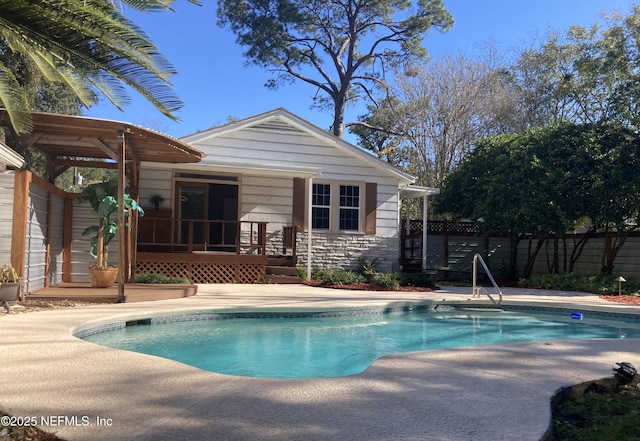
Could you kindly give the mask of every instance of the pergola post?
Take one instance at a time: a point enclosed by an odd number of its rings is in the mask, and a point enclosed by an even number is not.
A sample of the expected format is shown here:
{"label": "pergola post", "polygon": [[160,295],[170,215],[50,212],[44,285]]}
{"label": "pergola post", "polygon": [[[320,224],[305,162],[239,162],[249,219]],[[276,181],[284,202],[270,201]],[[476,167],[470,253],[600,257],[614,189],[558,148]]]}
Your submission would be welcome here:
{"label": "pergola post", "polygon": [[[129,214],[129,226],[128,230],[129,244],[129,266],[130,266],[128,283],[133,283],[135,278],[135,270],[137,263],[137,243],[138,237],[136,233],[138,231],[139,219],[139,210],[132,210]],[[139,195],[140,169],[140,162],[134,155],[134,159],[131,163],[131,167],[129,169],[130,193],[131,198],[140,204]]]}
{"label": "pergola post", "polygon": [[125,169],[126,149],[126,140],[123,131],[120,131],[118,137],[118,151],[117,155],[118,169],[118,192],[117,196],[118,208],[118,256],[120,273],[120,277],[118,283],[118,291],[117,302],[124,303],[126,299],[124,286],[129,277],[128,256],[127,244],[128,240],[126,239],[127,233],[125,226],[124,201],[124,197],[126,177]]}

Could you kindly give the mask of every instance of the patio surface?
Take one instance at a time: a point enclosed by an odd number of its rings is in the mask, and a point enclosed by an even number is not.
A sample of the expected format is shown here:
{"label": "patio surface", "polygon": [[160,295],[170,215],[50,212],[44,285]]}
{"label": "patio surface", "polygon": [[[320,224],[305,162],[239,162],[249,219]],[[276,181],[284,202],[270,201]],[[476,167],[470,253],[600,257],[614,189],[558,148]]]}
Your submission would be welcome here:
{"label": "patio surface", "polygon": [[[470,288],[445,288],[433,293],[359,292],[316,288],[300,285],[199,285],[196,296],[172,300],[92,306],[0,316],[0,408],[17,417],[31,417],[43,428],[67,440],[228,440],[303,441],[336,440],[538,441],[546,434],[550,421],[550,398],[561,387],[610,376],[616,362],[626,361],[640,367],[639,340],[584,340],[520,343],[390,355],[377,360],[365,373],[346,377],[293,380],[236,377],[206,372],[170,360],[102,347],[76,339],[71,333],[92,325],[186,311],[209,310],[242,311],[264,309],[280,311],[398,305],[414,302],[458,301],[472,305],[487,300],[470,300]],[[589,294],[505,289],[505,304],[520,303],[618,310],[640,314],[639,307],[611,304]]]}

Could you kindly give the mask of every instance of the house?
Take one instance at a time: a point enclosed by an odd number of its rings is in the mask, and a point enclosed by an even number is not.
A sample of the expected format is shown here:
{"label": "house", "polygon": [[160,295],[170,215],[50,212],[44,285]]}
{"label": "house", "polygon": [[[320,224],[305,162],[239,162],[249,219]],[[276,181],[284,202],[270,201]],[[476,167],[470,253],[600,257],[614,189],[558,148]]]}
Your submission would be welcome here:
{"label": "house", "polygon": [[[411,186],[415,179],[406,173],[297,116],[281,108],[184,137],[180,140],[202,152],[205,157],[198,163],[181,165],[143,164],[141,168],[140,200],[143,205],[154,195],[160,195],[168,204],[161,210],[147,209],[139,227],[149,235],[152,228],[163,233],[139,242],[143,250],[158,251],[160,236],[177,235],[172,242],[191,243],[190,251],[216,253],[232,251],[236,241],[249,244],[239,254],[253,254],[258,244],[265,247],[264,253],[271,256],[283,254],[282,240],[287,241],[287,228],[295,228],[296,263],[311,266],[354,268],[359,256],[378,259],[380,270],[397,270],[400,250],[399,227],[400,193]],[[180,228],[168,228],[169,222],[159,220],[169,217],[182,219]],[[212,224],[193,226],[190,234],[185,219]],[[260,223],[267,230],[255,233],[261,227],[252,223]]]}
{"label": "house", "polygon": [[[135,273],[158,273],[189,278],[195,283],[251,283],[267,279],[267,268],[273,265],[297,265],[353,268],[359,256],[378,259],[380,270],[397,270],[400,254],[400,196],[425,198],[436,190],[411,186],[415,178],[281,108],[253,117],[177,139],[127,123],[63,115],[33,113],[34,133],[20,138],[21,143],[45,152],[52,177],[73,166],[114,168],[147,213],[139,220],[135,214],[127,220],[132,229],[123,228],[109,250],[110,263],[120,266],[119,296]],[[4,177],[10,188],[0,196],[0,213],[12,213],[12,219],[3,220],[0,232],[0,245],[24,278],[26,292],[66,283],[88,282],[87,269],[94,261],[89,254],[89,239],[81,232],[94,222],[87,206],[73,203],[76,195],[53,186],[27,171],[9,170]],[[12,168],[20,168],[22,159],[4,147],[0,161],[11,162]]]}

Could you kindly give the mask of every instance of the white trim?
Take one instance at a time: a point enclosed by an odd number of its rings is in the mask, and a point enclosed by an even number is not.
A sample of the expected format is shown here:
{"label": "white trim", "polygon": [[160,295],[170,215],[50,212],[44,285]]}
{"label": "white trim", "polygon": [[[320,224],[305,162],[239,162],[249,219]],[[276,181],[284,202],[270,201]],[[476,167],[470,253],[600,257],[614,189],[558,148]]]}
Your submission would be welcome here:
{"label": "white trim", "polygon": [[[364,234],[365,224],[364,214],[365,210],[364,206],[366,199],[366,182],[362,181],[332,180],[323,180],[319,178],[315,180],[314,184],[327,185],[330,187],[330,205],[326,206],[316,206],[319,207],[325,207],[329,208],[329,229],[322,229],[316,228],[315,231],[319,233]],[[340,190],[342,186],[355,187],[359,188],[359,203],[358,207],[344,207],[340,206]],[[355,230],[344,230],[340,228],[340,213],[342,208],[347,209],[354,209],[358,211],[358,228]],[[310,194],[313,196],[313,188]]]}
{"label": "white trim", "polygon": [[5,144],[0,141],[0,163],[17,168],[19,169],[23,167],[25,161],[23,157],[16,152]]}
{"label": "white trim", "polygon": [[400,189],[400,196],[408,199],[412,199],[427,196],[431,196],[440,194],[440,188],[425,187],[417,186],[410,185]]}

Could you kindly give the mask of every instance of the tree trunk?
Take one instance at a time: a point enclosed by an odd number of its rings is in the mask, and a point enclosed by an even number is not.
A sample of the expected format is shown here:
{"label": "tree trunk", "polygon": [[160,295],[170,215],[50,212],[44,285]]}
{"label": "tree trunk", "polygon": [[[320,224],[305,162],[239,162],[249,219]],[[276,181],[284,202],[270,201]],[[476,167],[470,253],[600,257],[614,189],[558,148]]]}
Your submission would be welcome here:
{"label": "tree trunk", "polygon": [[517,263],[517,254],[519,243],[521,239],[521,235],[517,233],[510,233],[510,260],[508,270],[507,268],[508,273],[507,275],[510,280],[518,280]]}
{"label": "tree trunk", "polygon": [[607,237],[607,244],[603,253],[601,264],[601,274],[606,275],[612,275],[614,264],[613,264],[620,250],[624,244],[628,236],[629,232],[627,231],[618,231],[612,244],[610,243],[610,239],[611,238]]}
{"label": "tree trunk", "polygon": [[596,227],[590,227],[580,240],[576,242],[574,240],[574,245],[569,262],[568,272],[572,273],[575,265],[589,239],[594,236],[597,231]]}
{"label": "tree trunk", "polygon": [[342,91],[334,97],[334,117],[332,129],[333,134],[339,138],[343,138],[344,132],[344,123],[346,100],[346,91]]}
{"label": "tree trunk", "polygon": [[531,275],[535,261],[539,252],[542,247],[548,240],[549,236],[540,237],[536,245],[534,250],[532,252],[532,243],[534,239],[533,234],[529,239],[528,252],[528,256],[527,261],[524,268],[523,274],[523,278],[528,279],[532,276]]}
{"label": "tree trunk", "polygon": [[100,220],[99,224],[99,228],[97,234],[97,251],[96,249],[97,257],[97,266],[100,268],[106,268],[108,259],[107,256],[107,250],[104,243],[105,242],[104,233],[104,220]]}

